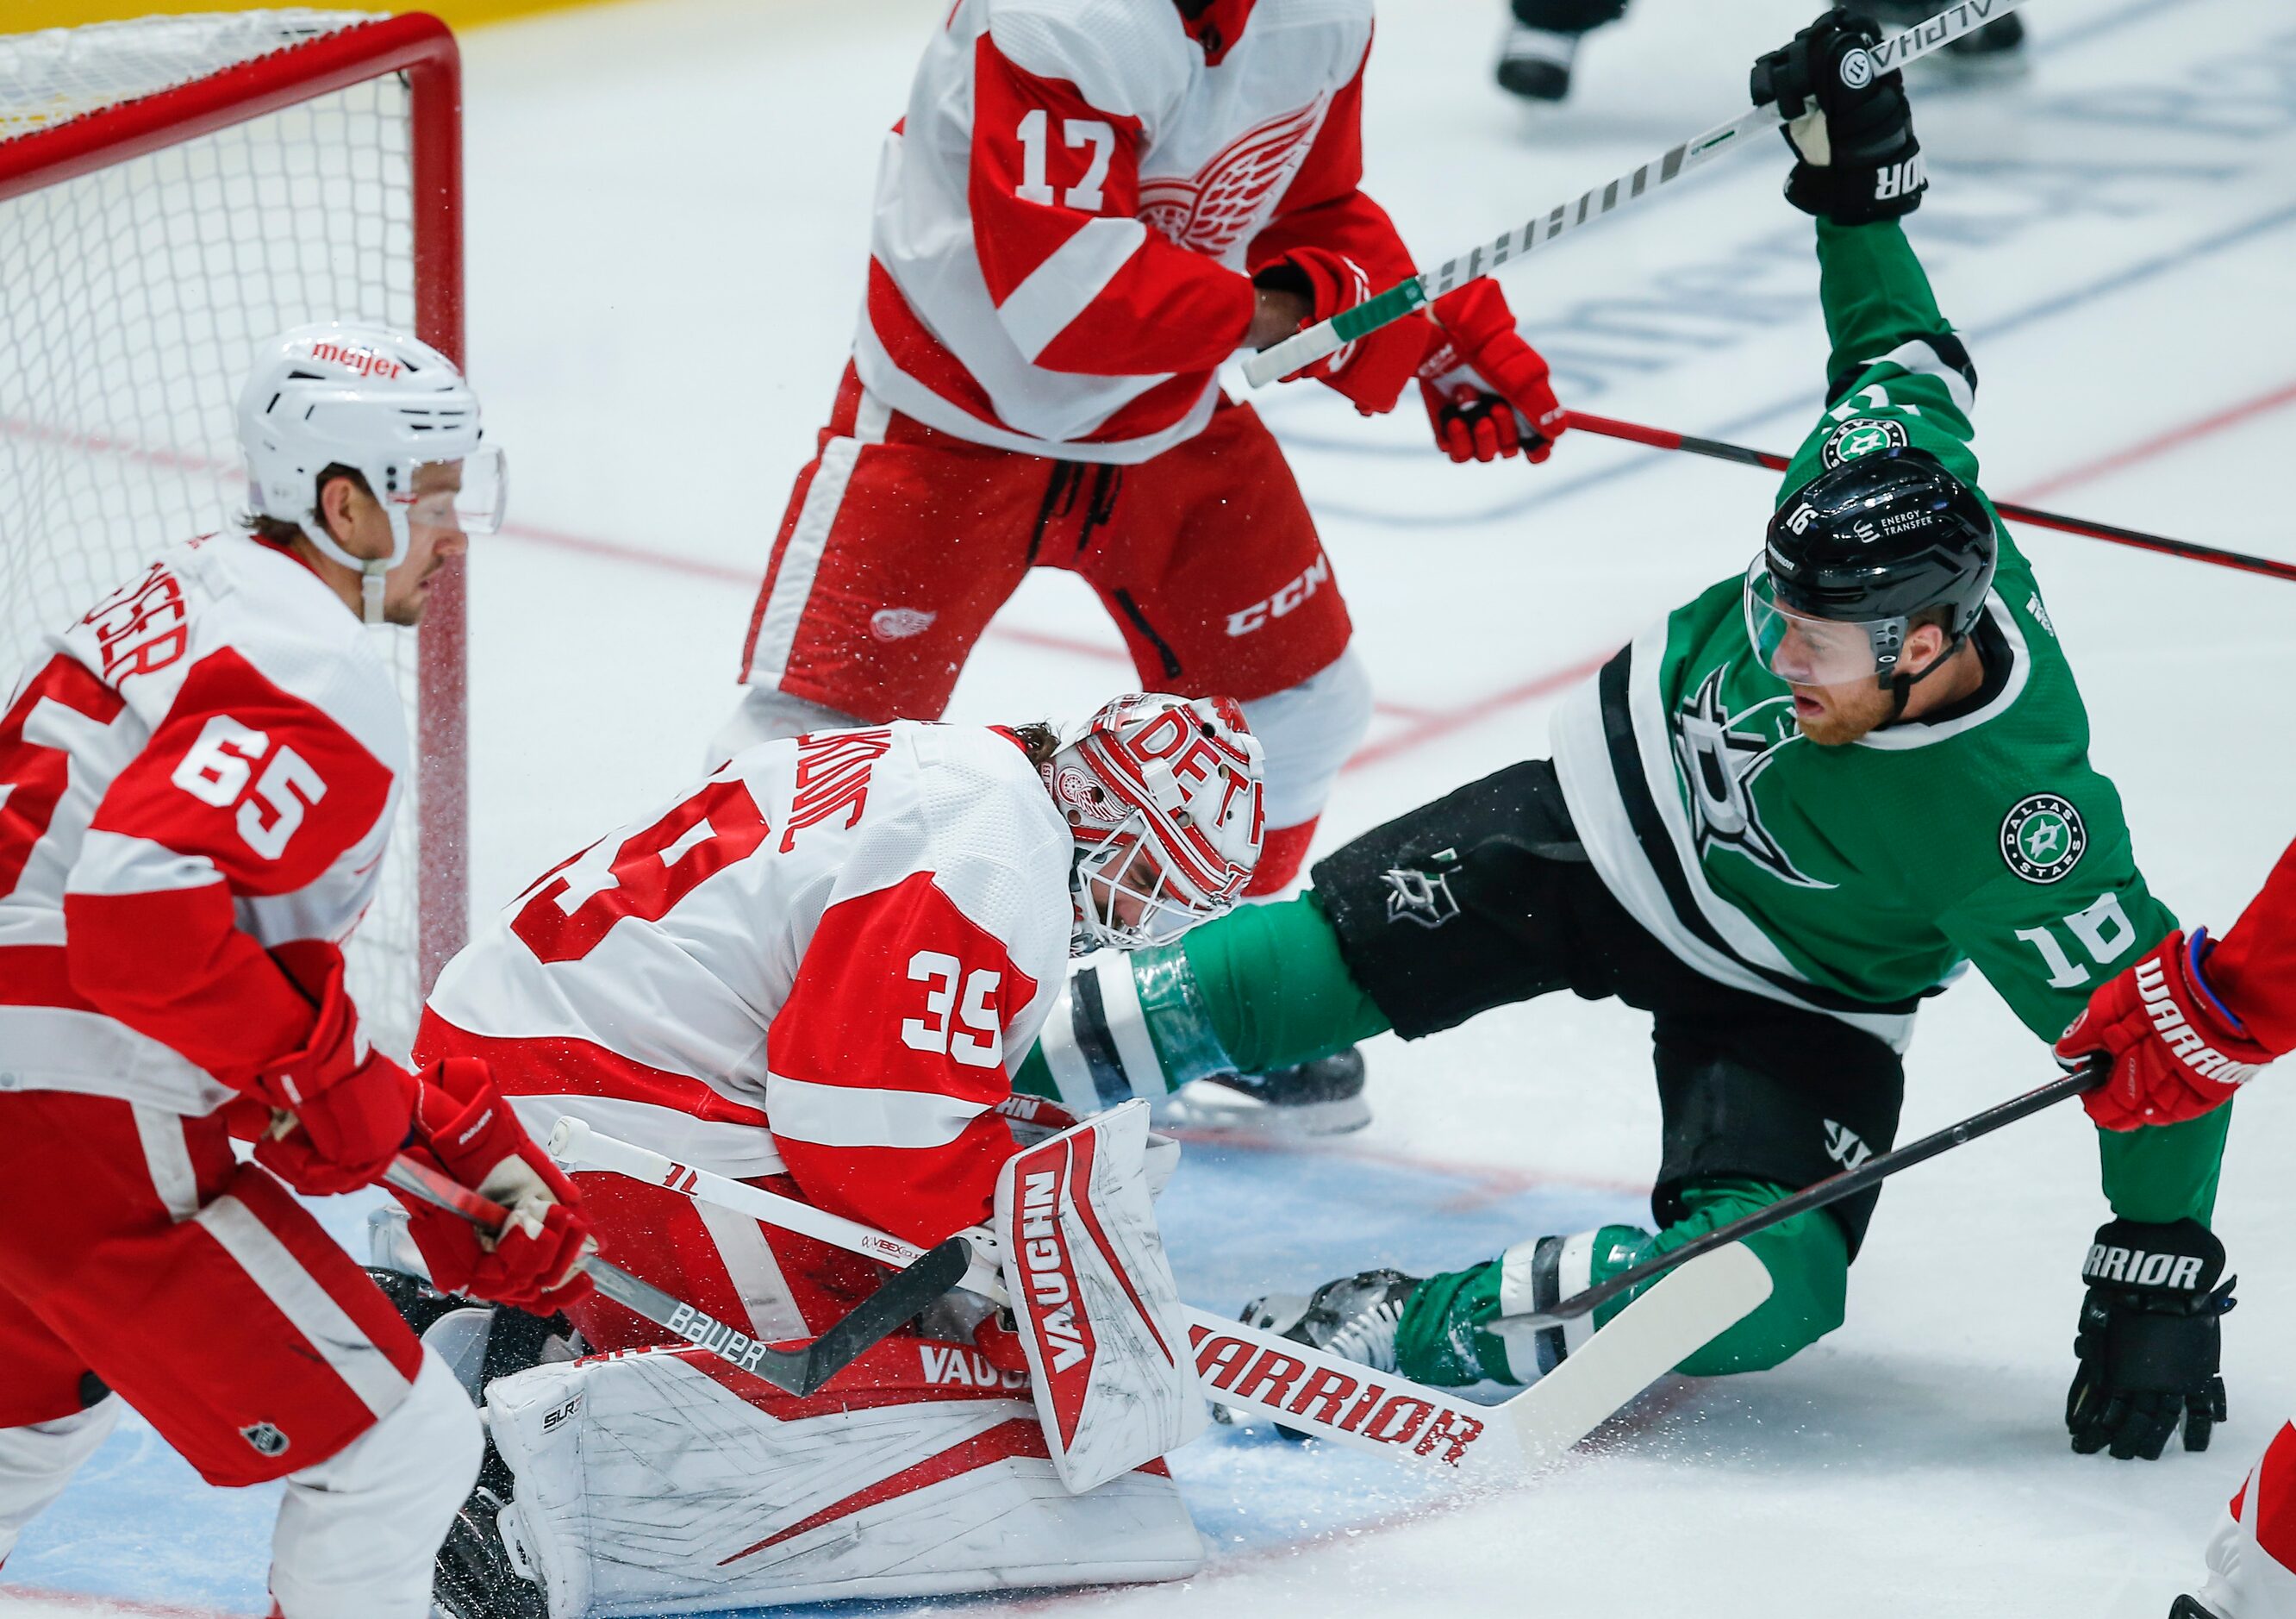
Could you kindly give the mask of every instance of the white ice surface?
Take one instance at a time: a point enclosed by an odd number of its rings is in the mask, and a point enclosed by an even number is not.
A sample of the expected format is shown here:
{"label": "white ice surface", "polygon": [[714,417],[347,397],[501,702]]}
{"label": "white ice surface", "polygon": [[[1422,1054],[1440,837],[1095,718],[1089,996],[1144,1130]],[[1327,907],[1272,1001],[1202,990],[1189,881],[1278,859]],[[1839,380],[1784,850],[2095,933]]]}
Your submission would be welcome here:
{"label": "white ice surface", "polygon": [[[473,557],[474,876],[481,902],[496,900],[685,773],[724,711],[758,571],[836,381],[857,298],[876,147],[945,0],[659,0],[496,28],[467,39],[472,367],[516,467],[513,530]],[[2088,1127],[2068,1110],[1919,1168],[1890,1188],[1852,1280],[1849,1325],[1776,1372],[1676,1388],[1606,1449],[1520,1492],[1436,1504],[1346,1467],[1303,1515],[1304,1543],[1259,1529],[1188,1587],[1054,1599],[1091,1612],[1698,1614],[1703,1619],[1964,1615],[2160,1616],[2248,1459],[2295,1404],[2294,1075],[2275,1074],[2240,1105],[2217,1222],[2243,1280],[2224,1341],[2233,1414],[2210,1451],[2144,1465],[2070,1455],[2060,1423],[2085,1241],[2103,1215]],[[2296,17],[2283,0],[2038,0],[2030,77],[1974,93],[1915,81],[1935,189],[1911,228],[1983,375],[1979,445],[1995,495],[2295,558],[2284,498],[2290,409],[2219,417],[2296,384]],[[1343,777],[1321,847],[1546,744],[1546,692],[1694,590],[1743,566],[1768,507],[1766,474],[1574,436],[1543,466],[1453,467],[1432,453],[1415,403],[1375,422],[1312,388],[1261,397],[1317,511],[1384,704],[1370,759]],[[2226,925],[2291,834],[2296,587],[2029,530],[2023,533],[2089,701],[2097,762],[2118,779],[2153,886],[2187,919]],[[1764,144],[1637,214],[1588,231],[1507,284],[1569,405],[1788,449],[1820,396],[1824,356],[1807,223],[1776,199],[1785,153]],[[1488,85],[1493,0],[1400,0],[1383,15],[1367,94],[1368,185],[1431,260],[1620,170],[1740,105],[1747,61],[1808,20],[1808,0],[1650,0],[1586,46],[1571,105],[1534,116]],[[1371,1152],[1488,1186],[1576,1188],[1592,1219],[1652,1173],[1658,1123],[1642,1017],[1559,997],[1415,1046],[1374,1042]],[[1073,653],[993,633],[958,688],[954,717],[1008,719],[1086,709],[1126,679],[1114,634],[1077,580],[1039,573],[1001,622],[1086,644]],[[1979,981],[1933,1004],[1910,1057],[1907,1138],[2049,1077],[2046,1054]],[[31,1537],[9,1577],[166,1600],[217,1590],[209,1562],[262,1566],[261,1513],[235,1511],[232,1544],[173,1547],[159,1497],[63,1557]],[[1318,1475],[1300,1453],[1242,1448],[1183,1457],[1178,1470],[1205,1517],[1254,1490],[1315,1496]],[[1282,1221],[1263,1267],[1285,1270]]]}

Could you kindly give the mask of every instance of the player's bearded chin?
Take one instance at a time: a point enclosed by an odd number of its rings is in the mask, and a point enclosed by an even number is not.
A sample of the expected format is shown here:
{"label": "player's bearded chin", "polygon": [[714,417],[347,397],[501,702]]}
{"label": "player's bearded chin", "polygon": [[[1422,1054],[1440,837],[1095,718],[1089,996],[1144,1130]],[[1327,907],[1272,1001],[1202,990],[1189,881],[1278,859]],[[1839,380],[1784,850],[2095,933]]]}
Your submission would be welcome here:
{"label": "player's bearded chin", "polygon": [[1868,680],[1849,686],[1824,687],[1793,685],[1795,719],[1805,738],[1821,746],[1843,745],[1857,741],[1887,721],[1894,710],[1891,692]]}

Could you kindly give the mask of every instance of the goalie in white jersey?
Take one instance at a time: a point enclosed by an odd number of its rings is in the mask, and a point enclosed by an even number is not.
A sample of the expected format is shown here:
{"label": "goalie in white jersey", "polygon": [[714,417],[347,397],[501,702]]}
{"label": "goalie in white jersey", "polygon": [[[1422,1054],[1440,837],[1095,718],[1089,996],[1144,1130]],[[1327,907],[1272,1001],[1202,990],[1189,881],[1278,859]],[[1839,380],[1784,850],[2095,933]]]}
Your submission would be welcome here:
{"label": "goalie in white jersey", "polygon": [[[432,994],[417,1048],[427,1058],[485,1057],[536,1136],[570,1114],[599,1131],[926,1245],[985,1223],[1014,1138],[1000,1106],[1077,950],[1164,942],[1232,904],[1248,885],[1264,834],[1260,748],[1232,700],[1121,697],[1070,733],[906,722],[767,743],[746,750],[676,800],[546,872],[447,966]],[[441,1565],[439,1599],[458,1618],[643,1613],[801,1599],[1184,1576],[1201,1562],[1200,1542],[1160,1462],[1071,1496],[1065,1457],[1090,1442],[1039,1426],[1014,1335],[971,1316],[890,1337],[812,1399],[796,1399],[680,1348],[664,1331],[594,1295],[567,1311],[593,1351],[648,1351],[531,1370],[489,1385],[490,1431],[501,1454]],[[615,1262],[769,1344],[808,1339],[830,1327],[886,1274],[873,1262],[635,1179],[583,1174],[584,1207]],[[1144,1189],[1136,1204],[1097,1210],[1094,1242],[1160,1268]]]}

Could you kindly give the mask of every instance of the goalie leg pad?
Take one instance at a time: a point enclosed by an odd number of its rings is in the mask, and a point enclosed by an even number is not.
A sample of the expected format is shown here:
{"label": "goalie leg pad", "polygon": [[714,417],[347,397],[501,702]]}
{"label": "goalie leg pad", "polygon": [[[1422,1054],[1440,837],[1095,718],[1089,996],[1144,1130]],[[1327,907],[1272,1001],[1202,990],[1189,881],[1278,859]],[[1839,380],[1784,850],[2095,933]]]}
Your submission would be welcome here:
{"label": "goalie leg pad", "polygon": [[1158,1228],[1144,1165],[1149,1140],[1147,1104],[1136,1099],[1015,1155],[1002,1167],[994,1204],[1005,1279],[1053,1462],[1070,1491],[1082,1493],[1168,1452],[1200,1434],[1209,1420],[1188,1345],[1186,1324]]}
{"label": "goalie leg pad", "polygon": [[1186,1578],[1202,1565],[1202,1544],[1169,1477],[1160,1468],[1130,1472],[1083,1497],[1063,1489],[1017,1374],[1000,1373],[970,1346],[906,1336],[887,1340],[838,1378],[834,1392],[800,1401],[692,1351],[649,1351],[539,1368],[490,1385],[488,1407],[495,1442],[517,1479],[501,1528],[512,1559],[545,1590],[552,1619],[597,1619],[849,1598],[888,1598]]}

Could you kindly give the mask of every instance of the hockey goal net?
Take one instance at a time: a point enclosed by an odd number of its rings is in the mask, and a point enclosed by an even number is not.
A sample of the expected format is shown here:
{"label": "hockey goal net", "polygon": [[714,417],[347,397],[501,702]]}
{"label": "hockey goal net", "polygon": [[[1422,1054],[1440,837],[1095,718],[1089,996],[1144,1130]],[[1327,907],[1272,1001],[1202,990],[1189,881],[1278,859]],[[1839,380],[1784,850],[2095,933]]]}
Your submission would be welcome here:
{"label": "hockey goal net", "polygon": [[[168,545],[232,524],[248,493],[233,425],[236,391],[261,341],[290,325],[337,316],[386,320],[462,358],[459,71],[452,35],[431,17],[291,10],[160,17],[0,37],[0,688],[12,685],[43,634],[72,621]],[[463,590],[458,563],[439,576],[421,631],[380,630],[406,702],[418,767],[400,812],[379,900],[351,945],[352,982],[377,1042],[405,1053],[425,988],[465,930]]]}

